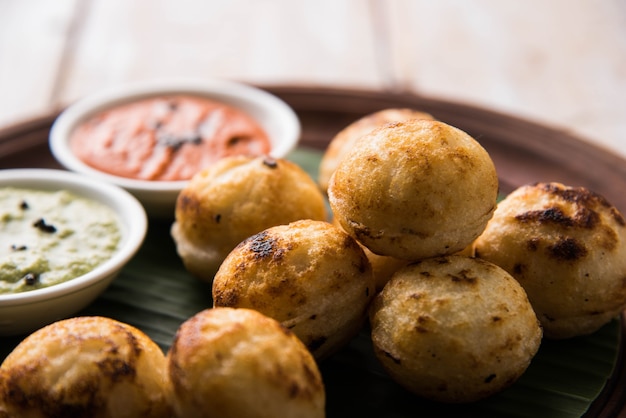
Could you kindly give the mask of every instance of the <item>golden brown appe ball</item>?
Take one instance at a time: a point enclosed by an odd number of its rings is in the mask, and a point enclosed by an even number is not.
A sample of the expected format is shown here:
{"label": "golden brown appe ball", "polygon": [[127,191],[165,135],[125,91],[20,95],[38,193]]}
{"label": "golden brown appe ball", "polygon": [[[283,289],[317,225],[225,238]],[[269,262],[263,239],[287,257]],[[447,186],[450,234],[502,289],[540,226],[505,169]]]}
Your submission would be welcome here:
{"label": "golden brown appe ball", "polygon": [[410,261],[387,256],[378,255],[370,251],[367,247],[363,246],[363,249],[371,265],[375,283],[375,288],[376,292],[380,292],[396,271],[412,262]]}
{"label": "golden brown appe ball", "polygon": [[166,396],[167,385],[165,356],[159,347],[145,334],[132,326],[105,317],[77,317],[56,322],[33,333],[21,342],[7,357],[0,368],[0,406],[5,408],[8,417],[71,417],[76,418],[171,417],[171,412]]}
{"label": "golden brown appe ball", "polygon": [[264,157],[251,157],[239,156],[225,158],[193,177],[179,195],[176,206],[175,219],[171,232],[177,247],[177,251],[187,270],[200,279],[210,282],[222,261],[235,246],[246,238],[269,227],[303,219],[327,220],[324,196],[309,175],[297,165],[287,160]]}
{"label": "golden brown appe ball", "polygon": [[[363,246],[364,251],[368,258],[371,264],[376,286],[376,291],[378,292],[383,289],[385,285],[391,278],[396,271],[412,262],[410,261],[387,256],[383,256],[373,253],[365,247]],[[456,254],[457,255],[473,256],[473,247],[470,245]]]}
{"label": "golden brown appe ball", "polygon": [[[379,292],[389,280],[394,272],[412,262],[408,260],[399,259],[392,257],[379,255],[372,252],[366,247],[359,243],[369,261],[372,268],[372,272],[374,279],[375,287],[375,291]],[[337,227],[343,229],[337,220],[333,219],[331,223]]]}
{"label": "golden brown appe ball", "polygon": [[375,292],[375,287],[370,264],[362,249],[357,242],[342,230],[327,222],[302,220],[268,229],[247,239],[235,248],[224,261],[216,275],[213,284],[214,307],[226,307],[254,309],[280,322],[298,336],[317,359],[323,359],[341,347],[357,334],[366,319],[368,306]]}
{"label": "golden brown appe ball", "polygon": [[434,120],[433,116],[427,113],[408,108],[387,108],[367,115],[351,123],[334,136],[327,147],[320,164],[319,170],[318,183],[321,189],[325,192],[327,191],[330,178],[333,173],[336,169],[341,159],[351,150],[353,145],[359,138],[377,128],[391,122],[398,122],[413,119],[425,119]]}
{"label": "golden brown appe ball", "polygon": [[494,216],[474,245],[477,256],[501,266],[517,279],[525,289],[532,304],[543,326],[546,337],[559,339],[592,333],[618,315],[626,306],[626,224],[622,215],[605,198],[582,187],[572,187],[557,183],[539,183],[520,187],[500,202]]}
{"label": "golden brown appe ball", "polygon": [[398,270],[375,299],[370,310],[371,333],[376,356],[393,379],[408,390],[424,398],[447,403],[461,403],[477,401],[499,392],[513,383],[523,374],[538,350],[542,335],[541,327],[522,287],[506,271],[486,261],[463,256],[455,255],[428,259]]}
{"label": "golden brown appe ball", "polygon": [[321,375],[313,358],[299,339],[273,319],[267,317],[256,311],[244,309],[216,308],[203,311],[195,315],[180,326],[168,355],[168,368],[172,388],[171,395],[176,417],[263,418],[321,418],[325,416],[325,393]]}
{"label": "golden brown appe ball", "polygon": [[465,132],[439,121],[411,120],[381,127],[368,134],[356,143],[351,151],[341,162],[331,179],[328,191],[330,205],[334,215],[345,230],[376,254],[411,260],[455,253],[464,249],[481,233],[496,207],[498,180],[494,164],[485,149]]}

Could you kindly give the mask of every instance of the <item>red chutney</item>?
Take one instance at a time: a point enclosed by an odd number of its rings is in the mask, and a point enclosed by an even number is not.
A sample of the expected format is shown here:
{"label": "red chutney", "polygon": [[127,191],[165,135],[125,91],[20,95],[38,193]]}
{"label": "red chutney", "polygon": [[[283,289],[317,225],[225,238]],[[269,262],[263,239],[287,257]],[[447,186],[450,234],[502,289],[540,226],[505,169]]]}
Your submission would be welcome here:
{"label": "red chutney", "polygon": [[232,155],[264,155],[270,151],[270,142],[267,135],[257,122],[239,109],[201,97],[182,95],[149,98],[115,107],[96,115],[80,125],[71,135],[70,144],[72,151],[85,163],[101,171],[123,177],[146,180],[164,180],[169,181],[189,179],[196,173],[221,158]]}

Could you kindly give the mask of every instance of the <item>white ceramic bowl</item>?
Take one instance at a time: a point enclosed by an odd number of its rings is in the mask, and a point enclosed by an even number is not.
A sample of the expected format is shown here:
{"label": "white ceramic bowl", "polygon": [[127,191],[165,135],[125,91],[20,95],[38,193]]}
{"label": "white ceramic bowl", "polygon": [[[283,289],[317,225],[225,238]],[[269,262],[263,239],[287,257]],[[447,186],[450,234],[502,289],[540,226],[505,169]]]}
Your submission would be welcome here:
{"label": "white ceramic bowl", "polygon": [[53,125],[50,134],[50,148],[55,158],[67,169],[84,174],[121,186],[140,200],[150,217],[161,218],[173,218],[176,197],[188,181],[161,181],[137,180],[111,175],[93,168],[84,163],[72,153],[68,145],[68,140],[75,127],[90,116],[109,108],[132,101],[161,95],[178,94],[188,94],[212,99],[242,110],[257,121],[267,131],[271,144],[270,155],[276,158],[283,158],[297,146],[301,132],[301,126],[297,115],[284,101],[264,90],[243,84],[224,80],[158,80],[115,87],[87,97],[71,105],[61,113]]}
{"label": "white ceramic bowl", "polygon": [[0,335],[14,335],[28,333],[56,320],[73,315],[89,304],[108,287],[123,267],[137,252],[144,240],[147,230],[147,216],[142,206],[131,194],[116,186],[63,170],[35,169],[0,170],[0,187],[13,187],[43,190],[68,190],[80,196],[97,201],[113,209],[118,216],[121,224],[122,238],[118,249],[112,257],[84,275],[52,286],[14,294],[0,294]]}

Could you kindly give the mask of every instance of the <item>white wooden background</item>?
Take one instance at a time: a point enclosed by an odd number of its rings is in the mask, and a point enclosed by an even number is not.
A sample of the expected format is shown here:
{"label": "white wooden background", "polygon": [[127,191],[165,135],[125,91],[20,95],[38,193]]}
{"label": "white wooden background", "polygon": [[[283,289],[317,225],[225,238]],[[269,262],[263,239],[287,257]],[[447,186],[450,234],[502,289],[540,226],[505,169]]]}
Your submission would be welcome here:
{"label": "white wooden background", "polygon": [[134,80],[165,77],[219,77],[266,85],[305,85],[388,90],[406,90],[429,96],[469,103],[534,120],[571,132],[626,157],[626,1],[620,0],[0,0],[0,128],[56,109],[103,87]]}

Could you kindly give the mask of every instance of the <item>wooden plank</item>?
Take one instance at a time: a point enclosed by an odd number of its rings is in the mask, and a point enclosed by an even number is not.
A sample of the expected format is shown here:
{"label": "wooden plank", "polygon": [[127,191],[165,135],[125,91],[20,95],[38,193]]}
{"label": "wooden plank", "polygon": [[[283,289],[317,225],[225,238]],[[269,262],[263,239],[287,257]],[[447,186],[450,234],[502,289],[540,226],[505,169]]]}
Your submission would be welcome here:
{"label": "wooden plank", "polygon": [[26,1],[14,0],[5,0],[0,2],[0,126],[31,117],[35,114],[47,112],[53,101],[52,97],[65,42],[70,29],[74,10],[77,0],[30,0]]}
{"label": "wooden plank", "polygon": [[[127,0],[7,0],[0,2],[0,125],[44,111],[58,103],[64,104],[103,87],[128,81],[161,77],[222,77],[269,85],[312,85],[336,87],[405,90],[481,105],[566,129],[626,155],[626,76],[626,23],[623,3],[618,0],[600,2],[560,0],[519,2],[491,0],[458,1],[397,0],[391,3],[380,0],[304,0],[297,2],[286,0],[222,0],[209,2],[200,0]],[[72,35],[72,18],[78,25]]]}
{"label": "wooden plank", "polygon": [[569,130],[626,156],[626,9],[621,1],[528,0],[523,2],[491,0],[458,1],[399,0],[390,3],[391,41],[394,69],[404,88],[429,95],[478,104]]}
{"label": "wooden plank", "polygon": [[239,0],[215,1],[174,0],[155,2],[148,0],[93,0],[88,14],[85,18],[80,41],[66,76],[62,99],[67,102],[102,87],[130,81],[154,78],[181,77],[193,78],[218,77],[263,84],[354,86],[378,88],[385,85],[375,61],[370,10],[366,1],[307,0],[295,2],[288,0],[260,1]]}

